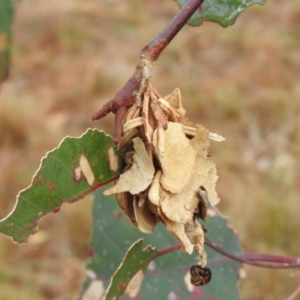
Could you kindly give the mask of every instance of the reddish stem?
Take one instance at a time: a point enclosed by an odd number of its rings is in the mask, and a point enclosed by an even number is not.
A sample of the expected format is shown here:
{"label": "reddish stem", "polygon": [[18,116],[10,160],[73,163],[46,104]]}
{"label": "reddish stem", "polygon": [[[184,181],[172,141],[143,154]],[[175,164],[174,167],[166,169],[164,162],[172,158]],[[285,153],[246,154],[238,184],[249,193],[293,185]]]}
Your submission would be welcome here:
{"label": "reddish stem", "polygon": [[182,28],[186,23],[199,8],[204,0],[190,0],[182,8],[158,35],[143,48],[141,53],[141,57],[151,61],[156,61],[159,57],[161,53],[165,48]]}
{"label": "reddish stem", "polygon": [[[243,263],[259,267],[268,268],[284,269],[285,268],[300,268],[300,257],[294,257],[275,255],[256,253],[246,253],[239,255],[235,255],[225,250],[221,247],[215,244],[206,238],[205,240],[205,244],[216,251],[225,256],[233,260]],[[167,254],[173,251],[180,249],[182,245],[180,243],[162,249],[151,258],[151,260],[163,255]],[[267,262],[272,264],[265,263]]]}
{"label": "reddish stem", "polygon": [[[225,250],[221,247],[213,243],[209,239],[205,238],[205,244],[221,254],[227,257],[240,262],[259,267],[268,268],[300,268],[300,258],[296,257],[291,257],[275,255],[266,254],[252,253],[247,253],[240,255],[235,255]],[[265,263],[266,262],[271,262],[271,264]]]}
{"label": "reddish stem", "polygon": [[161,256],[177,250],[180,249],[181,249],[182,245],[179,243],[180,244],[175,244],[162,249],[155,254],[151,259],[151,260]]}
{"label": "reddish stem", "polygon": [[243,256],[244,259],[252,261],[257,261],[268,262],[293,265],[299,265],[300,267],[300,258],[296,257],[283,256],[279,255],[275,255],[256,253],[244,253]]}
{"label": "reddish stem", "polygon": [[92,115],[91,119],[96,120],[101,119],[111,112],[112,112],[116,115],[113,142],[118,143],[123,131],[123,126],[122,121],[127,111],[134,103],[136,99],[142,95],[146,88],[150,77],[152,68],[155,62],[166,47],[200,6],[204,0],[189,0],[187,3],[175,16],[158,35],[143,48],[140,55],[140,61],[131,77],[118,92],[115,97],[106,103],[99,111]]}

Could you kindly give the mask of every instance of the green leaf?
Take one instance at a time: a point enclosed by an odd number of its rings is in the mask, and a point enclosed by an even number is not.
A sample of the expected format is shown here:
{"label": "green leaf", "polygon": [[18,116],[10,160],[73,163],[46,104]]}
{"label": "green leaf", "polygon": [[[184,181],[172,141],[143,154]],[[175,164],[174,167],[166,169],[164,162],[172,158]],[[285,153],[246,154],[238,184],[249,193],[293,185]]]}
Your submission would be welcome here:
{"label": "green leaf", "polygon": [[0,83],[7,79],[9,72],[10,49],[11,43],[11,28],[15,7],[15,1],[11,0],[1,0],[0,3]]}
{"label": "green leaf", "polygon": [[52,212],[58,212],[62,204],[66,202],[71,203],[77,201],[101,186],[111,181],[120,174],[121,167],[121,157],[116,147],[113,145],[111,137],[102,132],[94,129],[90,129],[79,138],[70,137],[66,137],[57,148],[51,151],[43,158],[39,169],[33,178],[30,186],[18,194],[17,204],[12,213],[4,219],[0,221],[0,232],[12,237],[18,243],[26,242],[29,235],[37,231],[37,224],[41,218]]}
{"label": "green leaf", "polygon": [[[200,26],[203,21],[210,21],[218,23],[223,27],[227,27],[235,23],[237,18],[245,9],[254,4],[258,4],[263,5],[268,1],[266,0],[205,0],[201,6],[201,10],[200,8],[199,11],[195,12],[188,22],[189,25],[194,26]],[[189,0],[187,0],[175,0],[181,9]]]}
{"label": "green leaf", "polygon": [[[124,255],[132,243],[138,239],[143,238],[146,245],[151,245],[159,250],[179,242],[166,229],[162,223],[158,224],[153,234],[143,234],[130,222],[118,205],[113,196],[107,197],[102,196],[103,189],[96,192],[92,210],[93,218],[93,230],[91,242],[90,258],[87,264],[88,275],[87,279],[83,285],[83,290],[78,300],[84,300],[86,294],[92,287],[95,281],[101,281],[103,292],[109,285],[110,279],[115,272],[117,266],[121,264]],[[190,256],[178,250],[159,257],[151,262],[144,278],[138,297],[145,300],[162,299],[167,299],[173,295],[180,299],[212,299],[233,300],[240,299],[237,286],[241,264],[224,257],[206,246],[209,260],[208,265],[212,272],[212,280],[208,285],[201,287],[193,287],[190,291],[185,280],[189,282],[189,268],[196,263],[196,253]],[[210,240],[228,251],[237,255],[242,253],[238,238],[228,226],[227,220],[215,210],[210,209],[210,217],[203,223],[208,230],[207,236]],[[98,294],[96,299],[101,299],[102,295]],[[127,282],[129,278],[122,279]]]}
{"label": "green leaf", "polygon": [[152,257],[157,253],[156,249],[149,246],[144,249],[142,247],[143,241],[144,240],[140,239],[131,246],[128,250],[122,262],[111,279],[111,281],[105,295],[104,300],[116,299],[125,293],[125,291],[128,286],[131,279],[135,276],[135,283],[133,291],[139,288],[142,281],[145,273]]}

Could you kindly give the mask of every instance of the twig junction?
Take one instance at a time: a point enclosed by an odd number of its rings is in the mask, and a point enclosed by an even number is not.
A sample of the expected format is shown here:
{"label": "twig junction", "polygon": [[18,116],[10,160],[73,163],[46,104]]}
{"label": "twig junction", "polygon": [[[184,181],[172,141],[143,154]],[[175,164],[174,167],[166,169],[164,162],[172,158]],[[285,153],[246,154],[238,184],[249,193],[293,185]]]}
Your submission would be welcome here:
{"label": "twig junction", "polygon": [[111,112],[115,113],[115,126],[113,139],[114,143],[118,143],[123,131],[123,126],[122,121],[127,111],[144,92],[148,84],[151,74],[153,66],[163,51],[194,13],[197,11],[204,0],[189,0],[185,6],[181,9],[159,34],[142,49],[140,56],[140,61],[131,77],[112,99],[105,104],[99,111],[92,115],[91,119],[96,120],[101,119]]}

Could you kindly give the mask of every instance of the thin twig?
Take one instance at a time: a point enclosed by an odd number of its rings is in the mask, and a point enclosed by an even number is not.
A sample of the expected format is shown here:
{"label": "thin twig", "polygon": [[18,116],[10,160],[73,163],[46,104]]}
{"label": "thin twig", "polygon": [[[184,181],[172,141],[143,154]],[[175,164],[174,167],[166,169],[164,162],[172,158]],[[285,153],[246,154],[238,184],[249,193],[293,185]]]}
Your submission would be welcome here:
{"label": "thin twig", "polygon": [[[221,254],[239,262],[259,267],[266,268],[284,269],[287,268],[300,268],[300,257],[290,257],[274,255],[254,253],[247,253],[240,255],[235,255],[225,250],[221,247],[213,243],[209,239],[205,238],[205,244]],[[273,264],[265,263],[266,261]]]}
{"label": "thin twig", "polygon": [[158,251],[151,259],[151,260],[166,254],[177,250],[180,249],[181,249],[182,246],[181,243],[177,243],[179,244],[175,244],[171,246],[169,246]]}
{"label": "thin twig", "polygon": [[123,119],[127,111],[142,94],[145,90],[148,84],[152,69],[155,62],[166,47],[186,23],[189,19],[198,9],[204,0],[189,0],[187,3],[175,16],[158,35],[143,48],[140,55],[140,61],[131,77],[119,91],[114,98],[107,102],[99,111],[92,115],[91,119],[96,120],[101,119],[111,112],[112,112],[116,115],[114,133],[113,139],[114,143],[118,143],[123,131],[122,125]]}
{"label": "thin twig", "polygon": [[[274,268],[278,269],[293,268],[300,268],[300,257],[294,257],[275,255],[256,253],[246,253],[239,255],[235,255],[225,250],[221,247],[213,243],[209,239],[205,238],[205,244],[214,250],[227,257],[233,260],[238,261],[242,263],[265,268]],[[171,245],[158,251],[150,260],[152,260],[158,257],[180,249],[182,247],[181,243]]]}
{"label": "thin twig", "polygon": [[243,256],[246,260],[258,260],[263,262],[267,262],[291,264],[298,266],[299,265],[300,267],[300,258],[296,257],[291,257],[278,255],[274,255],[257,253],[244,253]]}
{"label": "thin twig", "polygon": [[173,39],[186,23],[199,8],[204,0],[190,0],[174,17],[156,37],[145,46],[142,50],[141,54],[141,58],[145,58],[152,61],[156,61],[162,52],[165,48]]}

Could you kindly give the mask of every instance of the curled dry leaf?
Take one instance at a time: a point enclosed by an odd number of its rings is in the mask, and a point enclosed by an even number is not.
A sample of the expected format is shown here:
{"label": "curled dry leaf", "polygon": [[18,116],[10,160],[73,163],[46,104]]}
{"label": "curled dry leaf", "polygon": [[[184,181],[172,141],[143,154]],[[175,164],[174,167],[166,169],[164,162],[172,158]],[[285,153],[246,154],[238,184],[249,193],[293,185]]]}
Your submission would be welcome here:
{"label": "curled dry leaf", "polygon": [[179,88],[175,88],[174,91],[165,97],[164,98],[170,105],[175,111],[178,115],[183,116],[185,116],[186,110],[183,108],[182,103],[181,93]]}
{"label": "curled dry leaf", "polygon": [[162,220],[168,229],[175,235],[177,239],[181,241],[182,245],[182,250],[187,253],[190,254],[193,252],[193,245],[189,239],[185,231],[184,224],[172,221],[167,217],[159,210],[158,211],[160,216]]}
{"label": "curled dry leaf", "polygon": [[[164,163],[160,160],[162,167],[162,179],[160,180],[162,187],[160,191],[160,206],[165,215],[171,220],[175,222],[179,222],[184,224],[193,218],[193,215],[198,205],[199,201],[195,196],[200,186],[208,180],[209,172],[214,166],[213,162],[203,157],[207,156],[207,150],[209,143],[207,143],[207,137],[203,135],[203,130],[199,129],[196,137],[192,140],[186,139],[193,152],[190,152],[190,156],[194,160],[186,161],[183,156],[181,163],[176,156],[172,156],[170,151],[169,162],[172,158],[177,161],[177,164],[170,163],[167,167],[171,166],[169,171],[172,175],[181,174],[181,170],[187,170],[184,177],[180,179],[185,183],[180,186],[180,182],[174,182],[181,187],[179,192],[173,189],[172,192],[165,191],[166,186],[164,181],[163,181],[165,173]],[[197,147],[193,147],[191,143],[197,141]],[[171,138],[176,139],[175,131]],[[179,158],[184,154],[184,151],[180,157]],[[199,152],[195,152],[196,149]],[[168,175],[167,171],[165,175]],[[170,191],[169,185],[168,187]]]}
{"label": "curled dry leaf", "polygon": [[133,156],[133,163],[131,167],[124,173],[120,177],[116,184],[111,188],[105,191],[103,195],[109,195],[123,192],[127,191],[134,195],[139,193],[145,190],[151,183],[153,179],[155,171],[153,164],[146,151],[145,146],[142,140],[138,136],[132,140],[135,153]]}
{"label": "curled dry leaf", "polygon": [[216,192],[216,182],[218,179],[217,171],[215,165],[209,170],[207,179],[202,185],[205,189],[208,195],[208,197],[209,201],[212,206],[215,206],[220,200]]}
{"label": "curled dry leaf", "polygon": [[195,162],[196,153],[189,139],[185,135],[183,131],[182,124],[178,123],[169,122],[167,130],[165,130],[164,135],[164,155],[161,155],[161,152],[159,148],[158,133],[157,128],[154,132],[153,141],[155,154],[159,161],[162,171],[162,175],[160,181],[164,189],[173,193],[178,193],[182,192],[185,187],[189,177],[192,169]]}
{"label": "curled dry leaf", "polygon": [[142,232],[147,233],[151,233],[154,229],[155,226],[157,222],[156,219],[149,209],[148,205],[143,205],[145,204],[144,202],[142,206],[139,206],[138,200],[139,201],[138,197],[134,196],[133,206],[134,208],[134,213],[137,224],[137,226]]}
{"label": "curled dry leaf", "polygon": [[160,194],[159,196],[160,186],[160,182],[161,172],[159,169],[156,173],[150,188],[148,194],[149,201],[154,205],[157,206],[159,206]]}
{"label": "curled dry leaf", "polygon": [[185,117],[185,110],[182,105],[180,90],[176,88],[169,96],[161,97],[157,91],[149,85],[145,92],[129,110],[124,120],[124,135],[120,141],[119,146],[123,152],[126,166],[123,173],[113,187],[104,192],[105,195],[116,194],[118,202],[130,219],[142,232],[151,233],[157,222],[162,221],[165,225],[182,243],[182,250],[190,254],[195,250],[198,254],[198,262],[201,267],[206,267],[206,254],[204,248],[204,231],[197,218],[205,219],[206,213],[206,201],[214,205],[220,202],[215,189],[218,178],[215,165],[208,155],[208,149],[211,144],[211,140],[224,141],[224,137],[210,133],[203,125],[195,125]]}
{"label": "curled dry leaf", "polygon": [[137,225],[137,220],[136,222],[135,216],[133,204],[133,198],[135,197],[128,192],[123,192],[121,193],[117,193],[116,196],[118,203],[132,222],[133,224]]}

